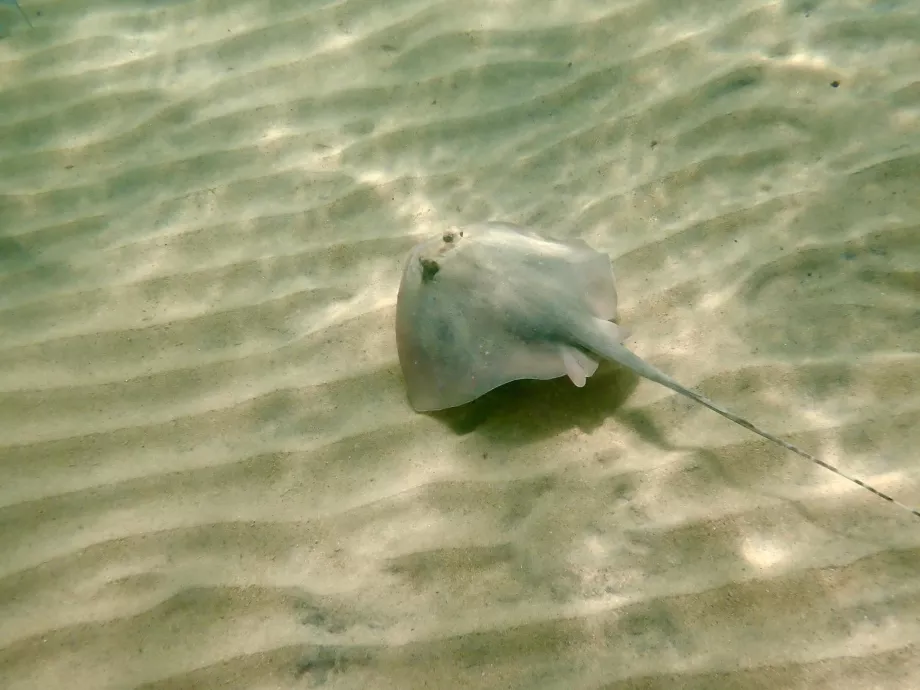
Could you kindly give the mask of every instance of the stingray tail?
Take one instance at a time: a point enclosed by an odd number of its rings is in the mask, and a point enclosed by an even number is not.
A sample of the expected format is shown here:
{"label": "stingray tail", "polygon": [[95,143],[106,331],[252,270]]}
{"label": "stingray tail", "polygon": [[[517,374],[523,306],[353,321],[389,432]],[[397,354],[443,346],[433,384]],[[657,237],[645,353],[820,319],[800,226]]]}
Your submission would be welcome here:
{"label": "stingray tail", "polygon": [[848,480],[881,498],[907,511],[920,519],[920,510],[908,506],[856,478],[852,477],[835,467],[800,448],[756,426],[747,420],[734,414],[702,395],[682,385],[628,350],[621,342],[626,336],[626,332],[620,327],[613,323],[597,320],[601,335],[599,342],[590,344],[589,348],[597,354],[623,365],[643,377],[655,382],[690,398],[728,419],[772,442]]}
{"label": "stingray tail", "polygon": [[[28,16],[22,8],[17,0],[13,0],[12,4],[14,4],[23,18],[27,23],[30,28],[34,28],[33,25]],[[9,2],[5,4],[10,4]]]}

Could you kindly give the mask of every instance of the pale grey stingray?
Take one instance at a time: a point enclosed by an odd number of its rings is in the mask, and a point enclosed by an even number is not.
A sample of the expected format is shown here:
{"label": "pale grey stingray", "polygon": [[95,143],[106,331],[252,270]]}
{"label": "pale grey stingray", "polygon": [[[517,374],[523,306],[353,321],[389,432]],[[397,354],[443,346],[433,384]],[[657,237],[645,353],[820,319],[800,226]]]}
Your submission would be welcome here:
{"label": "pale grey stingray", "polygon": [[15,6],[23,18],[31,29],[33,26],[28,16],[19,4],[18,0],[0,0],[0,4],[4,4],[8,5]]}
{"label": "pale grey stingray", "polygon": [[567,375],[579,388],[596,371],[599,359],[608,359],[696,401],[732,421],[841,476],[920,517],[920,513],[795,446],[759,428],[677,382],[631,352],[622,343],[628,333],[616,323],[618,301],[610,258],[579,240],[565,242],[548,239],[509,223],[487,222],[449,231],[414,247],[408,256],[398,294],[396,320],[397,349],[410,403],[419,412],[439,410],[465,404],[503,384],[520,379],[551,379]]}

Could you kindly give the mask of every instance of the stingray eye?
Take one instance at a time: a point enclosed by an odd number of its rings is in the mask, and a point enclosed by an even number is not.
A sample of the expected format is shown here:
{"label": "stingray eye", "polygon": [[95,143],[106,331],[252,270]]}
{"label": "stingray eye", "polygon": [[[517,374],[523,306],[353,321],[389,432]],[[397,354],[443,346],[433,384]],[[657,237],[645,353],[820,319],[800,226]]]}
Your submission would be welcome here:
{"label": "stingray eye", "polygon": [[439,264],[435,260],[427,258],[420,258],[419,260],[422,270],[422,282],[430,282],[440,269]]}
{"label": "stingray eye", "polygon": [[448,231],[443,234],[442,239],[445,243],[450,243],[454,242],[456,238],[456,234],[452,231]]}

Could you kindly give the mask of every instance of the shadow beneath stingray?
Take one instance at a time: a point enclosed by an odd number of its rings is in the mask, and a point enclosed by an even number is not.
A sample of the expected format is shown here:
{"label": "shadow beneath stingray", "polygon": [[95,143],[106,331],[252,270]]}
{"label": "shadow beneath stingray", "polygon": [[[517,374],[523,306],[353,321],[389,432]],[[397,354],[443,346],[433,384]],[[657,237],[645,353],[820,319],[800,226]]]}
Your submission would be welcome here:
{"label": "shadow beneath stingray", "polygon": [[582,388],[578,388],[566,377],[547,380],[522,380],[510,382],[462,406],[428,413],[432,417],[444,423],[459,436],[475,432],[492,441],[507,443],[525,443],[549,437],[573,428],[589,432],[601,426],[607,418],[613,415],[638,385],[639,377],[629,370],[603,361],[597,371]]}

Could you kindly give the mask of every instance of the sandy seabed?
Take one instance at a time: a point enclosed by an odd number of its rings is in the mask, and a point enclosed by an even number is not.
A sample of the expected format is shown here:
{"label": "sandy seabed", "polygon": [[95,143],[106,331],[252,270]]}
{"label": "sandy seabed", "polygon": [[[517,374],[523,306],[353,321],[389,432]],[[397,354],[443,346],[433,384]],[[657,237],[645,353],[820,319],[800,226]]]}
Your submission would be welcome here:
{"label": "sandy seabed", "polygon": [[920,10],[912,2],[586,1],[283,0],[171,2],[22,0],[32,29],[10,4],[0,5],[0,582],[0,685],[6,690],[272,688],[394,689],[898,689],[920,687],[920,520],[663,388],[606,366],[580,391],[565,380],[513,384],[451,415],[416,415],[406,404],[393,333],[396,290],[405,254],[414,243],[454,225],[492,218],[520,222],[562,239],[582,238],[612,257],[632,349],[677,379],[909,504],[920,502]]}

